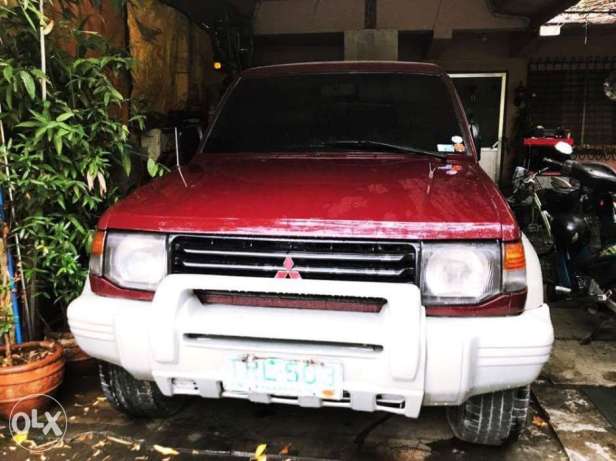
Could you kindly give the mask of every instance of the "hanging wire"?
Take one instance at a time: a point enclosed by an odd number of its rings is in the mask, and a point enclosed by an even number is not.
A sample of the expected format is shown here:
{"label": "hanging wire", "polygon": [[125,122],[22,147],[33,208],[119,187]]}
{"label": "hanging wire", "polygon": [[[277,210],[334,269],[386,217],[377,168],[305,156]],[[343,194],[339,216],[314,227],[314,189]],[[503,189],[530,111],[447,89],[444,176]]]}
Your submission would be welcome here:
{"label": "hanging wire", "polygon": [[176,163],[177,169],[184,185],[184,187],[188,187],[188,186],[183,174],[180,159],[180,153],[178,135],[178,129],[176,125],[174,128],[175,149],[176,159]]}

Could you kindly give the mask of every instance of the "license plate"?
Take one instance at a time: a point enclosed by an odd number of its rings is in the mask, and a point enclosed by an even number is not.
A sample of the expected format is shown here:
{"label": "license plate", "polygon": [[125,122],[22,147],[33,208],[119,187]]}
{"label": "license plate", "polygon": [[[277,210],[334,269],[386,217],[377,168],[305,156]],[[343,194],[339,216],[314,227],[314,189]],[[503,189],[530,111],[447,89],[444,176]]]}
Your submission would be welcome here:
{"label": "license plate", "polygon": [[223,383],[225,389],[231,391],[238,391],[250,393],[260,393],[294,397],[307,396],[338,400],[342,398],[342,364],[327,363],[305,360],[290,360],[274,358],[243,357],[232,359],[229,364],[229,371]]}

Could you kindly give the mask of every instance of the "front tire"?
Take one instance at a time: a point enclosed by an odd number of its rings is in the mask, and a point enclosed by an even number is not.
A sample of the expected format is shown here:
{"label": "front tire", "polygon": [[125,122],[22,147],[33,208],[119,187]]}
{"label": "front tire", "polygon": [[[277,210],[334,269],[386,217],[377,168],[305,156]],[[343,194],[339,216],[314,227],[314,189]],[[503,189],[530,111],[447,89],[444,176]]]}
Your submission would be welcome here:
{"label": "front tire", "polygon": [[171,416],[181,410],[186,402],[184,397],[168,397],[163,395],[154,382],[138,380],[121,367],[102,361],[99,366],[99,376],[102,390],[107,400],[115,409],[132,417],[164,418]]}
{"label": "front tire", "polygon": [[448,408],[447,416],[449,424],[456,437],[467,442],[486,445],[501,445],[507,442],[516,440],[526,425],[530,396],[530,386],[474,396],[460,406]]}

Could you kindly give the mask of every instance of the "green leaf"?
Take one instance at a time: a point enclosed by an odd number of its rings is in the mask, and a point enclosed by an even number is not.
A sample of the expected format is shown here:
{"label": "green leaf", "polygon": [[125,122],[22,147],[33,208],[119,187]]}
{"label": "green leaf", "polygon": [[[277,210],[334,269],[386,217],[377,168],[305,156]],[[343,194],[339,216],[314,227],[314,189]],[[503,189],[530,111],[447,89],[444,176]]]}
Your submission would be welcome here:
{"label": "green leaf", "polygon": [[44,124],[48,123],[49,121],[48,117],[46,117],[46,114],[44,114],[38,113],[32,110],[30,110],[30,112],[36,120],[37,120]]}
{"label": "green leaf", "polygon": [[11,87],[7,87],[6,92],[6,98],[5,98],[8,109],[12,110],[13,108],[13,93],[10,88]]}
{"label": "green leaf", "polygon": [[147,170],[148,172],[151,177],[155,177],[158,171],[158,166],[156,162],[152,158],[148,158],[147,163]]}
{"label": "green leaf", "polygon": [[3,71],[3,75],[6,81],[9,82],[12,80],[13,74],[13,67],[9,64],[8,64],[4,67]]}
{"label": "green leaf", "polygon": [[41,124],[39,122],[30,120],[30,121],[23,122],[16,125],[16,127],[21,128],[30,128],[37,127]]}
{"label": "green leaf", "polygon": [[30,25],[33,31],[37,32],[38,30],[34,23],[31,19],[29,13],[28,15],[28,10],[31,9],[29,0],[25,0],[22,2],[18,2],[22,10],[23,14],[23,15]]}
{"label": "green leaf", "polygon": [[31,99],[34,99],[36,95],[35,83],[31,76],[28,72],[22,70],[19,73],[21,79],[28,94]]}
{"label": "green leaf", "polygon": [[60,130],[54,137],[53,139],[55,148],[57,153],[60,155],[62,154],[63,146],[62,133]]}
{"label": "green leaf", "polygon": [[72,112],[67,112],[58,116],[56,119],[57,122],[63,122],[73,117],[74,117],[75,114]]}
{"label": "green leaf", "polygon": [[69,220],[75,227],[78,231],[82,233],[86,233],[87,231],[77,219],[75,216],[70,215],[66,217],[69,219]]}
{"label": "green leaf", "polygon": [[47,129],[47,127],[45,126],[41,126],[43,127],[38,128],[35,133],[34,138],[32,142],[37,144],[45,133]]}
{"label": "green leaf", "polygon": [[122,167],[127,177],[130,176],[131,171],[132,167],[132,163],[130,157],[127,155],[123,155],[121,161]]}
{"label": "green leaf", "polygon": [[113,97],[118,101],[122,101],[124,98],[120,92],[113,87],[112,87],[109,89]]}

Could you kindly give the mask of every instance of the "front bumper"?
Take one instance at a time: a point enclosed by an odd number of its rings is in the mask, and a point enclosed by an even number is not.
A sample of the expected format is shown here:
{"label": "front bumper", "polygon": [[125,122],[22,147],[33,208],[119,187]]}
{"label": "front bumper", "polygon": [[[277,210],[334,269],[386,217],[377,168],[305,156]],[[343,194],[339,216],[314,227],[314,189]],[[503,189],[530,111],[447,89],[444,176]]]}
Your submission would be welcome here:
{"label": "front bumper", "polygon": [[[83,294],[70,305],[68,315],[70,327],[80,347],[91,356],[122,366],[138,379],[154,380],[165,395],[194,394],[210,398],[239,397],[258,402],[291,403],[309,407],[338,406],[365,411],[381,410],[417,417],[422,405],[458,405],[470,396],[529,384],[538,376],[551,351],[553,332],[547,305],[538,306],[514,317],[472,318],[444,318],[426,317],[417,286],[400,284],[256,278],[175,274],[166,277],[159,287],[152,302],[108,298],[94,295],[87,284]],[[293,398],[231,392],[222,387],[228,361],[246,354],[302,360],[318,360],[342,363],[345,395],[342,400],[324,400],[317,398]],[[382,298],[388,301],[379,314],[202,304],[193,293],[195,289]]]}

